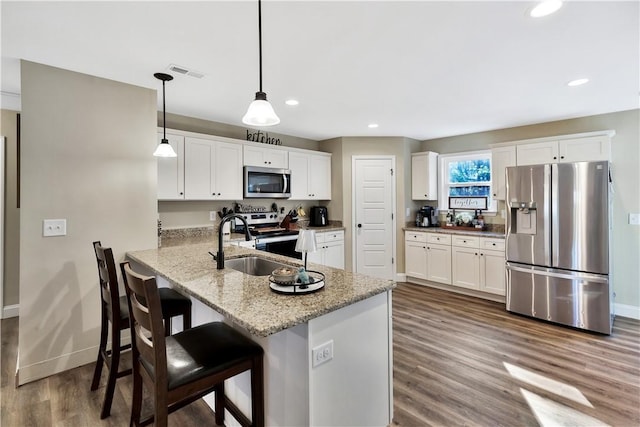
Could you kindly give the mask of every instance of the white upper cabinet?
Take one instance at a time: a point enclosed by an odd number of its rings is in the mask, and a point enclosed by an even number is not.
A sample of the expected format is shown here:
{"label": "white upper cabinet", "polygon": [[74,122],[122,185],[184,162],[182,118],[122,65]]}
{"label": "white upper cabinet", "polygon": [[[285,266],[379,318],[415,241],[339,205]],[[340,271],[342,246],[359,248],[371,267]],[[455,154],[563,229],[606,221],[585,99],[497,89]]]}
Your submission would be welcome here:
{"label": "white upper cabinet", "polygon": [[[177,154],[177,157],[157,157],[157,164],[158,180],[157,187],[157,198],[160,200],[184,200],[184,137],[179,135],[166,134],[169,143]],[[163,135],[161,132],[158,136],[158,144],[162,140]]]}
{"label": "white upper cabinet", "polygon": [[284,169],[288,169],[289,162],[288,157],[288,151],[281,149],[266,147],[260,147],[245,145],[243,152],[243,162],[245,166],[251,166],[268,167]]}
{"label": "white upper cabinet", "polygon": [[506,167],[516,166],[516,146],[508,146],[506,147],[493,148],[491,151],[492,155],[491,163],[492,195],[493,199],[498,200],[504,200],[506,196],[505,188],[506,186],[506,173],[505,171]]}
{"label": "white upper cabinet", "polygon": [[559,158],[560,162],[597,161],[601,161],[610,160],[610,154],[611,142],[609,136],[595,136],[593,137],[569,139],[559,141]]}
{"label": "white upper cabinet", "polygon": [[185,140],[185,159],[184,163],[185,200],[238,200],[243,198],[242,185],[242,145],[188,137]]}
{"label": "white upper cabinet", "polygon": [[412,153],[412,167],[411,171],[412,177],[412,200],[437,200],[438,196],[437,187],[437,164],[438,154],[433,152]]}
{"label": "white upper cabinet", "polygon": [[291,171],[291,200],[331,200],[331,154],[313,154],[305,152],[289,151],[289,168]]}
{"label": "white upper cabinet", "polygon": [[564,163],[586,161],[598,161],[610,159],[610,137],[606,135],[579,138],[563,139],[555,141],[547,141],[535,143],[517,145],[517,165],[528,165],[552,163]]}

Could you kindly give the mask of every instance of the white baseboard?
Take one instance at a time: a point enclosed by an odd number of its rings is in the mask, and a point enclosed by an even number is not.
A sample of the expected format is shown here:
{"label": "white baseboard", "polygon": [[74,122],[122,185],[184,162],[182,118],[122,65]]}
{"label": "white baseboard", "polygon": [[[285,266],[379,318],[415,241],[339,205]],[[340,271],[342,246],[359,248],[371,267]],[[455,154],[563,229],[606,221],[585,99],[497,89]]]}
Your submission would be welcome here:
{"label": "white baseboard", "polygon": [[406,273],[396,273],[396,281],[399,282],[406,282],[407,280],[407,278]]}
{"label": "white baseboard", "polygon": [[627,305],[621,304],[614,304],[614,312],[616,316],[630,318],[640,320],[640,307],[636,306]]}
{"label": "white baseboard", "polygon": [[[20,386],[58,373],[91,363],[96,361],[98,350],[98,345],[66,354],[30,365],[19,367],[16,371],[16,385]],[[130,344],[131,337],[127,330],[121,336],[122,345]]]}
{"label": "white baseboard", "polygon": [[13,304],[15,305],[10,305],[2,307],[2,311],[0,314],[0,318],[2,319],[6,319],[19,316],[19,304]]}

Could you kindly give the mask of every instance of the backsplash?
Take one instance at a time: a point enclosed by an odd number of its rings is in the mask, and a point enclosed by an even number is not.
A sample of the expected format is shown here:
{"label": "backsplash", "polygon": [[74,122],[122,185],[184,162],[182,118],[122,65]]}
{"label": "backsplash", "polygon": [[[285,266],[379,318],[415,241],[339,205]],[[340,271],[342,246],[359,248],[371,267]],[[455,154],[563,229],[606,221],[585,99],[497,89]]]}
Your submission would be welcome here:
{"label": "backsplash", "polygon": [[[215,221],[209,220],[209,211],[221,212],[223,208],[232,209],[234,205],[233,201],[221,202],[223,201],[158,201],[158,210],[159,218],[162,223],[163,233],[165,237],[164,231],[175,229],[190,228],[211,227],[220,222],[220,218],[216,215]],[[302,206],[308,216],[311,206],[325,204],[312,201],[298,201],[263,199],[253,199],[248,203],[254,206],[263,206],[269,212],[273,203],[277,204],[279,213],[284,207],[284,215],[290,210]],[[242,200],[237,203],[243,203]]]}

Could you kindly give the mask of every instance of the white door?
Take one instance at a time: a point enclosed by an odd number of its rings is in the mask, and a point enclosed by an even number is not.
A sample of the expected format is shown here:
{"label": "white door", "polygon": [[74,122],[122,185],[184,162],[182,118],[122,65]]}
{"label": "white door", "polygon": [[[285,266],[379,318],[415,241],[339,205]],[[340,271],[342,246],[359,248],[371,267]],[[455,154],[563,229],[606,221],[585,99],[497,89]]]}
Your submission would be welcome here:
{"label": "white door", "polygon": [[355,240],[354,245],[354,268],[356,272],[370,275],[386,279],[395,279],[395,229],[394,225],[395,209],[395,156],[352,156],[352,169],[353,219]]}

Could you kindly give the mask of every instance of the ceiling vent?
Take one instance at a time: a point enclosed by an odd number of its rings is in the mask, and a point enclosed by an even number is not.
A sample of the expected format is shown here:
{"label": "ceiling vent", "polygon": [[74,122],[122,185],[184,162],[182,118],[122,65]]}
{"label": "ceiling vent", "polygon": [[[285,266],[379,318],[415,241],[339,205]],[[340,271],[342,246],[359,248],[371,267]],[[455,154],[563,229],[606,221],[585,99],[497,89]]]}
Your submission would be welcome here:
{"label": "ceiling vent", "polygon": [[172,71],[176,73],[189,76],[200,79],[204,77],[204,74],[198,71],[190,69],[189,68],[173,64],[169,64],[168,70]]}

